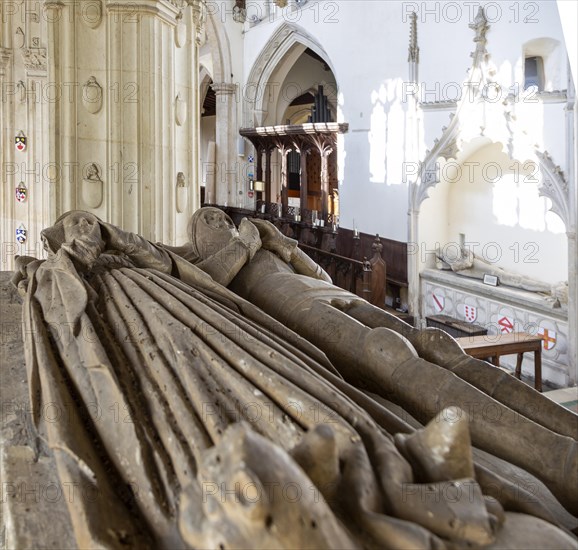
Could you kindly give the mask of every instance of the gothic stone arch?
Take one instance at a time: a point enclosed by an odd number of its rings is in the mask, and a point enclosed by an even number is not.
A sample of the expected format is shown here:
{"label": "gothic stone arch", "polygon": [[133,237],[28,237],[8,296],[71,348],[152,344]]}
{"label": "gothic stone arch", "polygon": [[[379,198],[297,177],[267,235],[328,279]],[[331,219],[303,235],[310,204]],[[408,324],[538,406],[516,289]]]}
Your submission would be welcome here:
{"label": "gothic stone arch", "polygon": [[282,81],[299,56],[309,47],[326,61],[337,81],[336,73],[329,57],[321,45],[301,28],[293,24],[284,23],[271,37],[259,55],[253,66],[246,82],[245,91],[244,127],[254,127],[263,125],[268,113],[269,96],[265,92],[275,76],[277,81]]}

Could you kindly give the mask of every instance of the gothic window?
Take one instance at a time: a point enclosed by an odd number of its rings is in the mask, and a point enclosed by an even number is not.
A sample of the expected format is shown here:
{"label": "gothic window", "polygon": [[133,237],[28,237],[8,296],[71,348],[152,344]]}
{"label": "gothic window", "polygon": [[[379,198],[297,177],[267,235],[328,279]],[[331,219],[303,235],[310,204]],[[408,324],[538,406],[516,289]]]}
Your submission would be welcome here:
{"label": "gothic window", "polygon": [[539,92],[544,90],[544,78],[543,61],[542,57],[536,56],[525,58],[524,82],[524,89],[527,89],[531,86],[537,86]]}

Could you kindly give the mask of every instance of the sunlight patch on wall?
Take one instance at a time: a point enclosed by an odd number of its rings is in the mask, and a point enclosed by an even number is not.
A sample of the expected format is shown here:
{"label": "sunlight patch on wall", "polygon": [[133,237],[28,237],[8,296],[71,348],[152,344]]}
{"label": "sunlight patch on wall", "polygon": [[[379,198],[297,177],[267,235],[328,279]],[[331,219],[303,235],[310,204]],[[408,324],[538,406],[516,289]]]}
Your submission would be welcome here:
{"label": "sunlight patch on wall", "polygon": [[379,90],[379,92],[373,91],[371,98],[373,108],[370,119],[370,130],[368,135],[368,139],[370,148],[369,166],[370,176],[370,182],[375,183],[385,183],[386,171],[386,147],[387,117],[385,111],[385,102],[387,99],[386,87],[382,85]]}
{"label": "sunlight patch on wall", "polygon": [[565,233],[565,226],[559,216],[549,211],[551,204],[549,199],[538,195],[538,184],[526,181],[530,176],[511,173],[504,175],[493,182],[493,213],[496,218],[496,223],[511,227],[518,226],[523,229],[538,231],[547,231],[558,234]]}
{"label": "sunlight patch on wall", "polygon": [[[373,107],[370,119],[370,130],[368,134],[368,140],[370,149],[369,162],[370,182],[374,183],[401,184],[403,180],[403,163],[405,159],[405,137],[404,132],[406,111],[401,103],[400,94],[402,87],[402,79],[393,79],[380,86],[379,91],[373,91],[371,95],[371,102]],[[390,134],[389,129],[395,129],[395,134]]]}
{"label": "sunlight patch on wall", "polygon": [[401,183],[403,178],[403,162],[405,158],[405,138],[403,130],[405,127],[405,112],[399,102],[397,102],[391,105],[388,119],[388,126],[391,128],[396,128],[397,132],[393,134],[388,132],[386,156],[386,180],[389,185]]}

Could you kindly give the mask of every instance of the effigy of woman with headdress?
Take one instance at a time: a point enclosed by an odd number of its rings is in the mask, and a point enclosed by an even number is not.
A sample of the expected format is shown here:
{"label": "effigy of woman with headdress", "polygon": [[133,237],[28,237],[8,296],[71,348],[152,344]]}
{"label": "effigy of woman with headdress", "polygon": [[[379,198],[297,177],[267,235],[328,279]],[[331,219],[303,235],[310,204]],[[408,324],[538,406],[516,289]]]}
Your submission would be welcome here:
{"label": "effigy of woman with headdress", "polygon": [[[436,548],[534,542],[576,547],[576,417],[499,369],[465,356],[452,339],[436,331],[417,331],[331,283],[327,274],[267,221],[243,220],[238,230],[221,210],[203,207],[192,217],[187,245],[179,247],[158,246],[84,212],[69,212],[43,233],[49,259],[21,258],[16,282],[25,294],[24,324],[39,337],[27,340],[26,357],[33,417],[38,432],[39,450],[54,454],[60,480],[88,488],[93,496],[69,507],[75,536],[79,546],[184,548],[299,547]],[[71,412],[68,423],[47,423],[39,412],[50,401]]]}

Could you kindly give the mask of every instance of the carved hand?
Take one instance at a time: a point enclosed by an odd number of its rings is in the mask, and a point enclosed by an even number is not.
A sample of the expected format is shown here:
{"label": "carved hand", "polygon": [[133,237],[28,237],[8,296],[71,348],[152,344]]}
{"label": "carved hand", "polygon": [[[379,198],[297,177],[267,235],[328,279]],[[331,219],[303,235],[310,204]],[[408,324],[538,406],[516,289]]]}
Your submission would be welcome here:
{"label": "carved hand", "polygon": [[133,234],[125,231],[114,225],[104,222],[100,222],[102,237],[106,244],[106,248],[110,250],[115,250],[129,254],[135,251],[137,245],[131,237]]}
{"label": "carved hand", "polygon": [[297,241],[284,235],[269,221],[255,218],[250,220],[253,225],[257,227],[261,238],[263,248],[275,252],[285,261],[290,263],[292,254],[297,245]]}
{"label": "carved hand", "polygon": [[250,255],[250,259],[252,259],[257,251],[262,247],[262,243],[258,229],[246,218],[244,218],[239,225],[239,238],[249,250]]}

